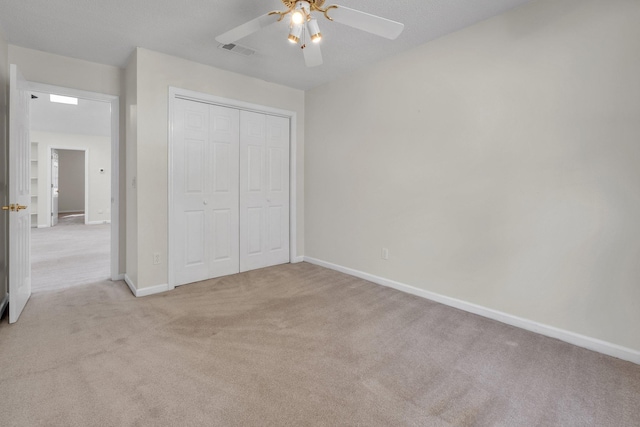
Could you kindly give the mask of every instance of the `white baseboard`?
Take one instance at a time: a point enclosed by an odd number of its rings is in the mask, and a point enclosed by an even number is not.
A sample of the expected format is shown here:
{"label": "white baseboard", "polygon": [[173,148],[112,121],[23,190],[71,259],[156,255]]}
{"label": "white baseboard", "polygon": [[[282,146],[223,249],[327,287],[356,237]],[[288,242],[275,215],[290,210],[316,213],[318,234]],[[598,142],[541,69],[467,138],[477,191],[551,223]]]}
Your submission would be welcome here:
{"label": "white baseboard", "polygon": [[171,290],[170,285],[166,284],[159,285],[138,289],[129,277],[125,273],[124,278],[125,283],[128,285],[134,296],[138,297],[142,297],[164,292]]}
{"label": "white baseboard", "polygon": [[104,220],[102,221],[89,221],[85,222],[85,225],[98,225],[107,224],[111,224],[111,221],[109,220]]}
{"label": "white baseboard", "polygon": [[38,223],[37,228],[48,228],[51,226],[47,224],[39,224]]}
{"label": "white baseboard", "polygon": [[597,352],[631,362],[640,365],[640,351],[628,348],[615,344],[536,322],[461,300],[449,297],[360,271],[321,260],[305,256],[304,261],[369,281],[383,286],[388,287],[478,315],[556,339]]}
{"label": "white baseboard", "polygon": [[304,261],[305,259],[305,257],[303,256],[297,256],[292,259],[291,263],[299,263]]}
{"label": "white baseboard", "polygon": [[126,284],[127,284],[134,296],[136,296],[137,290],[135,285],[132,280],[131,280],[127,274],[124,274],[124,278],[123,278]]}
{"label": "white baseboard", "polygon": [[10,294],[6,293],[2,301],[1,303],[0,301],[0,318],[3,316],[4,312],[8,305],[9,299],[9,295]]}

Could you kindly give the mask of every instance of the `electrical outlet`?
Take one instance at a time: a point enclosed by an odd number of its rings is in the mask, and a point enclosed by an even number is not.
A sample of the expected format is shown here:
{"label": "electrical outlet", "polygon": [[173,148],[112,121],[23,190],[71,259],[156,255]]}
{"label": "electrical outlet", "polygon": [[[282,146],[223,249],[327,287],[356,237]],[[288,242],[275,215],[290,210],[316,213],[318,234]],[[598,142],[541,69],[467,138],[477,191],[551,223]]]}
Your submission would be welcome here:
{"label": "electrical outlet", "polygon": [[153,264],[156,265],[160,264],[160,253],[154,253],[153,256]]}
{"label": "electrical outlet", "polygon": [[384,260],[388,260],[389,258],[389,252],[388,248],[382,248],[381,258]]}

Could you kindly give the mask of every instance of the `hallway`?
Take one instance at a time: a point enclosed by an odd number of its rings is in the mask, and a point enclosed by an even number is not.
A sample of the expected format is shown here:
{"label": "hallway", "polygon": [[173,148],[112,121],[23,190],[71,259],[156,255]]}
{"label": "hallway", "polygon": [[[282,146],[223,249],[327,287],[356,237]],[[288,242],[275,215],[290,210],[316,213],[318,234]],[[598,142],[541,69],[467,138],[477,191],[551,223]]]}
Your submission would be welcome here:
{"label": "hallway", "polygon": [[32,281],[32,291],[37,292],[61,289],[110,280],[110,224],[98,225],[84,225],[84,214],[60,215],[58,226],[47,228],[32,229],[31,243]]}

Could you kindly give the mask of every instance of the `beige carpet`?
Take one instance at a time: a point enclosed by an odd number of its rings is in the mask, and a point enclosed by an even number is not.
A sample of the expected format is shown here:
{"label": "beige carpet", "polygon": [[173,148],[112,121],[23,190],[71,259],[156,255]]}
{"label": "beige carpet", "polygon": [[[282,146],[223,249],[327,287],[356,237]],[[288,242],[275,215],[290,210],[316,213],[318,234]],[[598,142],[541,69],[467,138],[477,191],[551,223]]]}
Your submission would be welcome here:
{"label": "beige carpet", "polygon": [[108,282],[33,295],[17,325],[0,324],[0,413],[2,426],[505,426],[640,426],[640,366],[638,366],[305,263],[275,267],[185,286],[168,293],[135,299],[124,284]]}
{"label": "beige carpet", "polygon": [[110,225],[84,225],[84,214],[77,215],[60,215],[58,225],[48,228],[32,229],[31,236],[32,280],[32,292],[67,288],[106,280],[110,278]]}

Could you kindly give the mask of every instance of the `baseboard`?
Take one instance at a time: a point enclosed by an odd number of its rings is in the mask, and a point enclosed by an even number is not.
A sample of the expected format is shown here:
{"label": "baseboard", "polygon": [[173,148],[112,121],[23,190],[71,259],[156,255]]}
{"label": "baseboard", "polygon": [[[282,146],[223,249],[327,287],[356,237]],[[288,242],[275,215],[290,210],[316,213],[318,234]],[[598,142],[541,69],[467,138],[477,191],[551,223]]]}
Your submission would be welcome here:
{"label": "baseboard", "polygon": [[126,273],[123,278],[125,282],[129,287],[134,296],[138,297],[142,297],[160,293],[165,292],[171,290],[168,284],[165,284],[148,287],[138,289]]}
{"label": "baseboard", "polygon": [[2,301],[1,303],[0,301],[0,317],[1,319],[4,314],[4,310],[5,311],[8,305],[9,299],[9,295],[10,294],[6,293]]}
{"label": "baseboard", "polygon": [[38,223],[37,228],[48,228],[51,226],[47,224],[39,224]]}
{"label": "baseboard", "polygon": [[102,221],[89,221],[85,222],[85,225],[98,225],[107,224],[111,224],[111,221],[109,220],[104,220]]}
{"label": "baseboard", "polygon": [[142,297],[156,294],[168,291],[172,289],[168,284],[163,284],[159,285],[138,289],[136,295],[138,297]]}
{"label": "baseboard", "polygon": [[303,256],[297,256],[292,259],[291,263],[299,263],[304,261],[305,259],[305,257]]}
{"label": "baseboard", "polygon": [[421,289],[405,284],[325,261],[305,256],[304,261],[353,276],[384,286],[427,299],[468,312],[556,339],[584,348],[640,365],[640,351],[628,348],[622,346],[533,321],[464,301]]}
{"label": "baseboard", "polygon": [[126,274],[124,274],[124,278],[123,279],[130,289],[134,296],[137,296],[137,290],[135,285],[128,275]]}

